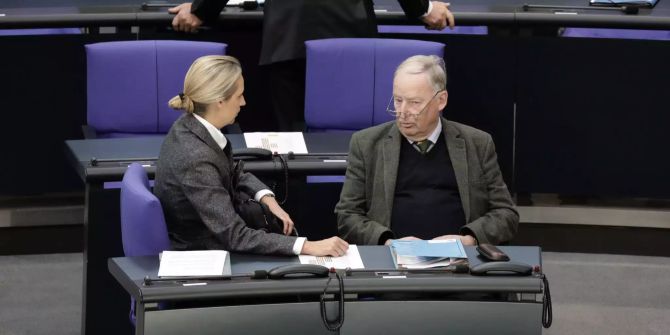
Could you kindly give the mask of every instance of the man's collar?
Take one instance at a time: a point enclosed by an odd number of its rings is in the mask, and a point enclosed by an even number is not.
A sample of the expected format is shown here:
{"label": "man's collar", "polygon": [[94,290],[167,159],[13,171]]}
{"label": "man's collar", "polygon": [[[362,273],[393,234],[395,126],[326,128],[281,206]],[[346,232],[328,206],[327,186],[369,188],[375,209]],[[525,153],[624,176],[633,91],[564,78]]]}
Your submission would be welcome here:
{"label": "man's collar", "polygon": [[[429,140],[433,143],[437,143],[442,131],[442,122],[441,117],[440,117],[437,122],[436,127],[432,132],[427,138]],[[410,144],[414,143],[416,141],[411,140],[403,135]]]}

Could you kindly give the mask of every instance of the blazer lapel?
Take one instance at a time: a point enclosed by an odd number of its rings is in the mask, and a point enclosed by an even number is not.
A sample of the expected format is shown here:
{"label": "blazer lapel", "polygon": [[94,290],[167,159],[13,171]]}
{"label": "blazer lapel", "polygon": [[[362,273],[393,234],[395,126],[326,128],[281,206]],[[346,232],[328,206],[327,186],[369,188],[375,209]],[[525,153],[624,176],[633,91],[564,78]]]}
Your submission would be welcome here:
{"label": "blazer lapel", "polygon": [[188,114],[184,116],[184,123],[187,129],[188,129],[204,142],[211,148],[220,155],[226,156],[223,151],[209,133],[205,126],[198,121],[193,115]]}
{"label": "blazer lapel", "polygon": [[399,162],[400,150],[400,145],[401,135],[395,124],[390,129],[387,136],[382,145],[383,167],[383,182],[385,194],[386,205],[388,209],[389,217],[392,210],[393,205],[397,174]]}
{"label": "blazer lapel", "polygon": [[459,131],[454,127],[450,125],[446,119],[442,118],[443,133],[445,137],[450,158],[455,175],[463,208],[466,220],[466,222],[470,222],[470,214],[469,191],[467,157],[465,142],[460,136]]}

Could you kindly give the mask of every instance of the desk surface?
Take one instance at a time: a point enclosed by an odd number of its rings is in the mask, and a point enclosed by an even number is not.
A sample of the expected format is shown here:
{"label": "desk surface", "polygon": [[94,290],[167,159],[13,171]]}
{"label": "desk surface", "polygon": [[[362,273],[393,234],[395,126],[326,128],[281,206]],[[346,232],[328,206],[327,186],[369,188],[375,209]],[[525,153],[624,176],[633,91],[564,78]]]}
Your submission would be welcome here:
{"label": "desk surface", "polygon": [[[108,268],[117,281],[134,297],[141,302],[153,302],[167,300],[185,300],[204,297],[211,298],[228,298],[294,294],[298,292],[306,294],[320,294],[324,289],[326,278],[312,279],[261,280],[241,279],[210,281],[207,285],[186,287],[176,282],[157,283],[150,286],[143,286],[143,280],[147,275],[155,279],[159,265],[158,256],[147,256],[145,257],[125,257],[109,259]],[[385,279],[372,274],[356,273],[346,278],[345,290],[350,293],[430,292],[495,292],[542,293],[542,280],[534,276],[521,277],[513,276],[472,276],[468,274],[409,274],[403,279]],[[284,257],[232,254],[231,261],[233,274],[247,274],[257,270],[268,270],[277,266],[298,262],[297,257]],[[358,246],[366,268],[381,269],[394,269],[389,248],[384,246]],[[541,265],[540,247],[501,247],[513,260],[535,265]],[[475,247],[465,247],[469,257],[476,257]],[[337,285],[331,285],[334,292]]]}
{"label": "desk surface", "polygon": [[[525,12],[521,9],[524,3],[543,5],[578,6],[588,6],[588,0],[451,0],[451,8],[459,25],[559,26],[628,28],[653,29],[670,29],[670,3],[666,0],[661,1],[652,9],[641,9],[638,15],[627,15],[617,11],[575,10],[578,14],[566,15],[555,14],[552,10],[537,9]],[[20,0],[5,0],[0,7],[0,12],[6,16],[0,17],[0,28],[58,27],[73,26],[138,25],[169,24],[172,18],[165,8],[142,11],[140,7],[144,0],[106,0],[90,1],[82,0],[32,1],[28,4]],[[405,18],[397,2],[393,0],[376,0],[378,24],[414,24]],[[244,11],[238,8],[228,8],[221,15],[222,21],[262,21],[262,10]]]}
{"label": "desk surface", "polygon": [[[147,137],[106,139],[70,140],[66,141],[66,152],[71,163],[76,169],[82,180],[86,182],[97,181],[120,181],[129,163],[136,162],[147,165],[147,171],[151,178],[155,172],[154,164],[158,156],[164,136]],[[294,159],[287,160],[289,171],[296,173],[327,174],[343,174],[346,169],[346,158],[348,154],[350,133],[304,133],[305,140],[309,155],[296,155]],[[245,163],[245,170],[257,173],[269,173],[278,171],[282,168],[278,158],[270,161],[250,161]],[[230,140],[234,150],[246,147],[243,135],[239,134],[229,134],[225,136]],[[98,160],[98,164],[94,167],[91,162],[94,158]]]}

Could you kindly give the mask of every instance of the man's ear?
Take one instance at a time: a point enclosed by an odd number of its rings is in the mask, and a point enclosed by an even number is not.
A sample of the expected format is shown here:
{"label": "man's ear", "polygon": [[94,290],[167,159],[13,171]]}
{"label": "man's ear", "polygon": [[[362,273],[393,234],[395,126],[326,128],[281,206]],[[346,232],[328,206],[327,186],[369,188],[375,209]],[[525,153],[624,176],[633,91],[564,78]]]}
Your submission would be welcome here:
{"label": "man's ear", "polygon": [[445,89],[443,92],[439,93],[437,99],[438,97],[439,108],[440,110],[444,110],[444,108],[446,108],[448,100],[448,93]]}

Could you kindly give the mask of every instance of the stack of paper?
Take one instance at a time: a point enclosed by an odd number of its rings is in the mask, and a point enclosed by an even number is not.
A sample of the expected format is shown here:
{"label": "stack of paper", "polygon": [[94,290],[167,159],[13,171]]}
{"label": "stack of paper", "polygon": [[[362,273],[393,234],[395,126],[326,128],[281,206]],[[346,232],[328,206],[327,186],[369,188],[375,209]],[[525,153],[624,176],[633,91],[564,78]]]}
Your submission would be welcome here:
{"label": "stack of paper", "polygon": [[455,260],[467,257],[460,239],[448,239],[444,240],[393,240],[391,246],[391,250],[394,262],[397,268],[414,269],[419,269],[449,266]]}

